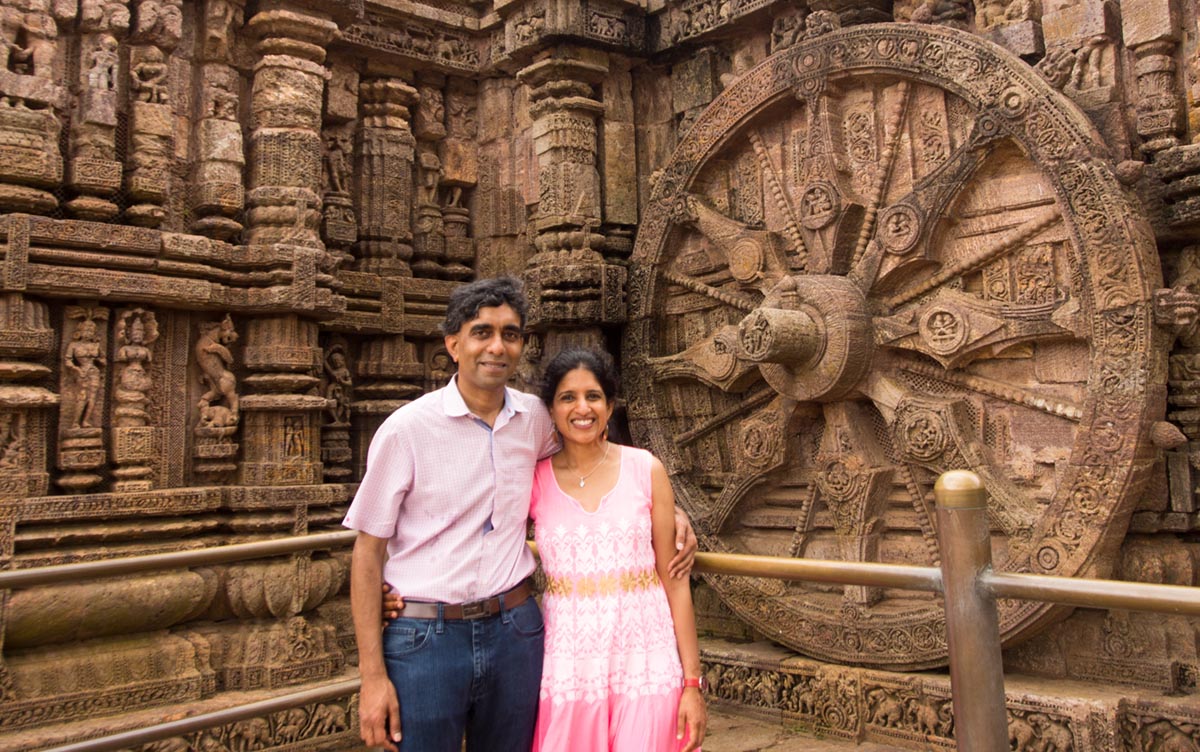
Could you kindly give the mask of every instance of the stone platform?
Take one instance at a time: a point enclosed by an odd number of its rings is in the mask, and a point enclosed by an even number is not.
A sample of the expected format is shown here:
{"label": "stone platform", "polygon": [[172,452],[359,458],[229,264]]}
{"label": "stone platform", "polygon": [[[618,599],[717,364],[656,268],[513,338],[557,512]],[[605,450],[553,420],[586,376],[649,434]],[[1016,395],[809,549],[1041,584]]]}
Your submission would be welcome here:
{"label": "stone platform", "polygon": [[[716,717],[708,750],[812,749],[813,740],[836,740],[851,748],[939,750],[955,749],[949,676],[944,672],[903,673],[827,664],[807,658],[767,642],[736,642],[708,637],[701,640],[702,662],[710,684],[710,704]],[[1005,678],[1010,746],[1018,752],[1043,749],[1106,752],[1134,749],[1194,749],[1200,732],[1200,698],[1191,687],[1182,691],[1118,685],[1110,681],[1078,681],[1009,674]],[[801,746],[786,746],[801,738]]]}

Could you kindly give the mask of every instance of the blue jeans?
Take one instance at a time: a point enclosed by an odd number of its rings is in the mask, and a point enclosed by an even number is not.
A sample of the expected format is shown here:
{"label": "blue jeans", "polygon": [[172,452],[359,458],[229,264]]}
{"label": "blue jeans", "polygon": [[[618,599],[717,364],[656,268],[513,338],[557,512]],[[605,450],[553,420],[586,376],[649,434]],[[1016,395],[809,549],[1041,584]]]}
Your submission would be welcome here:
{"label": "blue jeans", "polygon": [[529,752],[534,735],[542,670],[544,625],[537,602],[531,597],[518,606],[485,619],[461,620],[397,618],[388,624],[383,635],[383,651],[388,674],[398,693],[401,715],[401,752],[460,752],[465,731],[468,752]]}

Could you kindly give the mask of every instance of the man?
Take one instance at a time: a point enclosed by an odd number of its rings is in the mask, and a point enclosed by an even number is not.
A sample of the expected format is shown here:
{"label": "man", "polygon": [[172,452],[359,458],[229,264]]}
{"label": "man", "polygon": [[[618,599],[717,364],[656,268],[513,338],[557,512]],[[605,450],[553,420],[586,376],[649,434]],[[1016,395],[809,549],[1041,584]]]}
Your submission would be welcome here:
{"label": "man", "polygon": [[[361,736],[366,745],[405,750],[459,752],[465,731],[468,751],[528,752],[532,742],[541,673],[544,623],[527,581],[536,564],[524,542],[534,464],[555,450],[551,419],[538,398],[506,387],[523,350],[526,302],[516,279],[480,280],[457,288],[451,295],[442,328],[447,350],[459,369],[451,383],[397,410],[384,422],[371,442],[366,473],[343,524],[359,531],[352,559],[351,604],[359,651]],[[677,509],[678,555],[672,563],[672,574],[685,577],[696,545],[690,526]],[[382,582],[388,584],[405,597],[397,618],[380,635]]]}

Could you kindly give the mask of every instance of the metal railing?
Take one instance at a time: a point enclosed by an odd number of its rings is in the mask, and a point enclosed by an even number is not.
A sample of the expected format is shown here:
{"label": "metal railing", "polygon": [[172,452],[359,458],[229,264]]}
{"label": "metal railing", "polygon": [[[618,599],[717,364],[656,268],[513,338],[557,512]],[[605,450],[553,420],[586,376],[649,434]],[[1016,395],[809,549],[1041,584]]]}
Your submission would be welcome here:
{"label": "metal railing", "polygon": [[[934,489],[941,568],[886,564],[711,553],[697,553],[695,571],[702,573],[762,577],[823,583],[886,587],[943,593],[945,604],[955,738],[960,752],[1007,752],[1009,748],[996,598],[1024,599],[1080,607],[1123,609],[1200,616],[1200,588],[996,572],[991,569],[991,547],[986,508],[986,492],[977,476],[967,471],[952,471],[939,477]],[[0,590],[178,567],[203,565],[345,546],[353,541],[357,533],[348,531],[181,552],[0,572]],[[185,718],[109,736],[56,747],[45,752],[103,752],[122,749],[356,692],[360,681],[351,679],[262,701]]]}
{"label": "metal railing", "polygon": [[0,571],[0,590],[25,588],[42,585],[107,577],[151,571],[247,560],[308,551],[342,547],[352,544],[357,534],[354,530],[302,536],[200,549],[23,569]]}

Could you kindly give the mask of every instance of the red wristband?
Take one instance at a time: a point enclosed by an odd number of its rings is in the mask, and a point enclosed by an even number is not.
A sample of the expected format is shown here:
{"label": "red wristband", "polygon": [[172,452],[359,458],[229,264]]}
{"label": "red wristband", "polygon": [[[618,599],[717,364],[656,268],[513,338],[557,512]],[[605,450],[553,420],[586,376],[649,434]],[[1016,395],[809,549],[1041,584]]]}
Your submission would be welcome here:
{"label": "red wristband", "polygon": [[682,688],[694,687],[697,688],[702,692],[706,691],[708,687],[708,683],[705,677],[701,676],[702,677],[685,677],[682,681]]}

